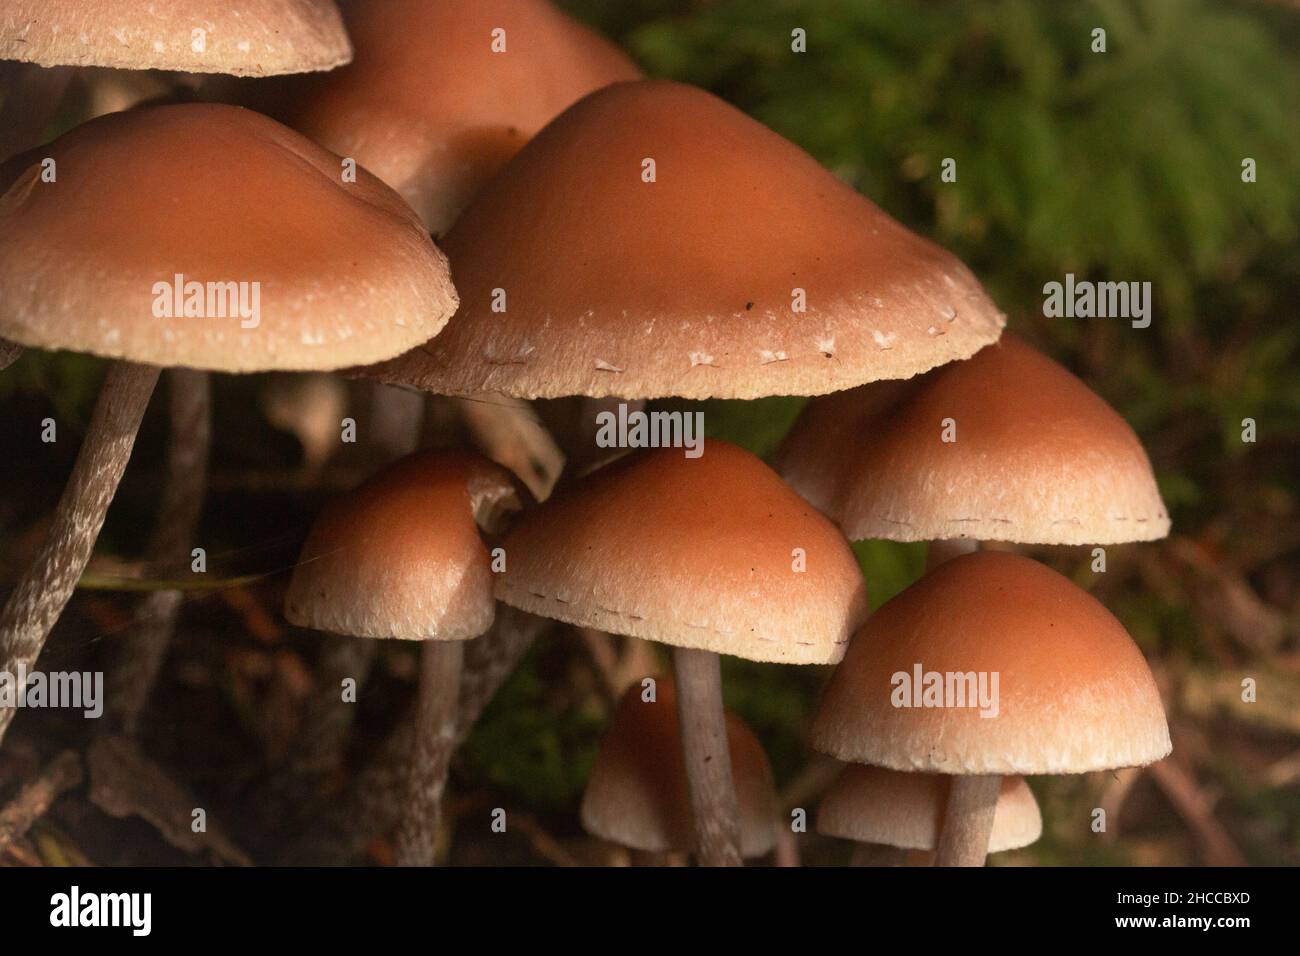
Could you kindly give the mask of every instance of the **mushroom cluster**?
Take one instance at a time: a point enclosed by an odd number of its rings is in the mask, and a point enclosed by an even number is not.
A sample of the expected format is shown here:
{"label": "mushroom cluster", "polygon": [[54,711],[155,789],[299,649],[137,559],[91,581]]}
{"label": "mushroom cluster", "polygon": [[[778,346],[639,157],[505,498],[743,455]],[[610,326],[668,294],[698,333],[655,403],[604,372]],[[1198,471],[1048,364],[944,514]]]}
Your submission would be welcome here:
{"label": "mushroom cluster", "polygon": [[[32,666],[88,563],[161,369],[173,370],[173,452],[192,479],[164,495],[158,542],[167,561],[191,551],[206,465],[207,373],[321,372],[469,402],[496,420],[467,416],[476,450],[431,446],[392,462],[326,506],[307,535],[283,602],[291,624],[352,639],[421,642],[396,862],[428,866],[437,859],[440,808],[462,722],[468,641],[491,652],[497,608],[671,648],[672,677],[647,673],[618,700],[579,810],[586,831],[652,862],[686,858],[718,867],[769,854],[787,829],[759,738],[724,706],[723,656],[771,665],[836,665],[811,725],[812,747],[848,764],[821,800],[817,830],[856,843],[855,862],[971,865],[1039,838],[1043,819],[1024,777],[1144,765],[1170,752],[1157,684],[1125,627],[1085,591],[1041,563],[978,543],[1100,545],[1159,539],[1170,527],[1147,457],[1131,427],[1071,373],[1004,329],[1005,318],[961,261],[890,217],[786,140],[709,92],[643,77],[629,57],[543,0],[373,0],[336,9],[331,0],[121,3],[121,23],[96,4],[68,30],[69,3],[0,5],[0,56],[45,65],[249,75],[325,71],[279,88],[275,115],[182,94],[92,118],[0,165],[0,369],[26,348],[76,351],[108,360],[99,401],[45,541],[0,610],[0,671]],[[735,445],[704,436],[688,450],[670,428],[596,448],[592,417],[611,402],[640,415],[653,400],[753,399],[811,397],[771,464]],[[853,540],[930,541],[928,573],[872,614]],[[123,727],[134,730],[164,653],[170,622],[122,663]],[[572,434],[546,434],[530,401],[573,400],[586,418]],[[158,612],[175,621],[176,593]],[[15,712],[0,709],[0,740]]]}

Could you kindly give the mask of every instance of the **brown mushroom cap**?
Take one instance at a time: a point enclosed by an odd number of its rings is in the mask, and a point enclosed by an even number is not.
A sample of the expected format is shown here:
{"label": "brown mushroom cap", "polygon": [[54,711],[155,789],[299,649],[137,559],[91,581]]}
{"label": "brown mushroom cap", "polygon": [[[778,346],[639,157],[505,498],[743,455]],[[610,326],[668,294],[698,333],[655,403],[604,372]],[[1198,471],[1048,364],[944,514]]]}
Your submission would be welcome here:
{"label": "brown mushroom cap", "polygon": [[[1010,333],[965,361],[950,363],[910,383],[879,383],[819,398],[808,404],[777,456],[777,469],[792,486],[839,523],[851,540],[878,538],[907,541],[966,538],[1000,541],[1067,544],[1105,544],[1157,539],[1167,535],[1170,525],[1147,455],[1133,430],[1111,407],[1070,372]],[[943,441],[946,419],[953,419],[956,441]]]}
{"label": "brown mushroom cap", "polygon": [[[1142,655],[1119,621],[1101,604],[1057,572],[1027,558],[1010,553],[980,552],[948,560],[877,610],[855,636],[842,664],[836,669],[816,714],[811,737],[815,748],[846,762],[868,763],[899,770],[959,774],[1045,774],[1072,773],[1148,764],[1170,753],[1168,729],[1157,686]],[[894,706],[905,685],[895,675],[912,676],[918,664],[925,673],[989,675],[998,679],[997,716],[982,717],[978,706]]]}
{"label": "brown mushroom cap", "polygon": [[490,528],[494,513],[519,506],[513,481],[505,470],[474,454],[450,452],[419,452],[392,464],[352,492],[330,503],[313,526],[296,565],[285,601],[285,615],[295,625],[354,636],[427,640],[462,640],[477,637],[488,629],[494,617],[491,562],[475,519]]}
{"label": "brown mushroom cap", "polygon": [[[351,156],[399,191],[437,235],[445,231],[481,185],[543,126],[580,97],[609,83],[640,77],[640,70],[619,49],[543,0],[372,0],[347,6],[343,12],[356,49],[355,61],[347,68],[316,79],[288,116],[290,124],[340,155]],[[493,30],[504,30],[505,52],[493,52]]]}
{"label": "brown mushroom cap", "polygon": [[[581,825],[592,835],[623,846],[649,852],[690,852],[695,846],[693,823],[674,686],[668,679],[657,678],[655,702],[642,701],[642,686],[636,684],[624,694],[594,761],[581,806]],[[726,713],[728,743],[738,804],[742,856],[749,858],[765,855],[775,846],[777,803],[770,766],[759,740],[738,716]]]}
{"label": "brown mushroom cap", "polygon": [[[967,269],[951,255],[900,225],[787,141],[709,93],[673,82],[646,81],[612,85],[579,101],[538,134],[478,195],[445,238],[463,306],[439,340],[370,371],[379,379],[451,394],[495,391],[525,398],[569,396],[730,398],[823,393],[879,379],[908,377],[970,354],[998,337],[1004,319]],[[654,159],[656,181],[643,182],[643,160]],[[796,288],[806,292],[806,311],[794,311]]]}
{"label": "brown mushroom cap", "polygon": [[[507,570],[498,579],[497,596],[502,601],[539,616],[684,647],[704,649],[760,661],[791,663],[832,663],[842,658],[848,638],[867,613],[866,591],[856,559],[842,535],[751,453],[711,439],[698,459],[685,459],[681,448],[635,452],[589,474],[520,519],[506,539]],[[795,570],[801,548],[806,570]]]}
{"label": "brown mushroom cap", "polygon": [[[910,849],[931,850],[937,846],[951,778],[936,774],[908,773],[852,763],[841,773],[819,804],[816,828],[820,834],[862,842]],[[988,851],[999,852],[1030,845],[1042,835],[1042,821],[1039,807],[1023,776],[1008,776],[1003,778],[994,818]]]}
{"label": "brown mushroom cap", "polygon": [[[5,0],[0,6],[0,58],[30,62],[45,66],[96,66],[141,70],[148,69],[258,76],[331,69],[349,61],[352,51],[334,0],[56,0]],[[204,30],[202,50],[195,50],[195,29]]]}
{"label": "brown mushroom cap", "polygon": [[[429,339],[440,330],[457,304],[446,261],[412,212],[393,191],[360,168],[355,183],[343,183],[339,159],[291,130],[255,112],[225,105],[189,104],[136,109],[91,120],[21,160],[27,164],[0,199],[0,335],[31,347],[81,351],[148,364],[230,371],[332,369],[391,356]],[[174,287],[176,275],[203,285],[206,312],[207,283],[246,283],[246,303],[258,294],[257,317],[154,315],[164,287]],[[54,159],[55,182],[42,182],[43,158]],[[185,297],[172,308],[181,314]]]}

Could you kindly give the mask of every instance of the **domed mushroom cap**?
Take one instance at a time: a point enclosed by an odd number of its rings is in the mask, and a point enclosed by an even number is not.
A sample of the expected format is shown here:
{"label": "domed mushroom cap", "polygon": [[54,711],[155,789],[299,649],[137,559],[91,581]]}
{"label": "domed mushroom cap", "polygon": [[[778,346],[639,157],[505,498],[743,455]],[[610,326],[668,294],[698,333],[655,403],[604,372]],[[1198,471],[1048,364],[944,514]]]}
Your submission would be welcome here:
{"label": "domed mushroom cap", "polygon": [[352,156],[401,193],[435,233],[444,232],[482,184],[551,119],[582,96],[609,83],[640,77],[640,71],[621,51],[544,0],[373,0],[345,7],[345,18],[357,52],[352,66],[314,80],[289,117],[290,124],[342,156]]}
{"label": "domed mushroom cap", "polygon": [[488,629],[494,617],[491,562],[475,521],[491,530],[503,511],[520,507],[509,473],[478,455],[449,452],[420,452],[397,461],[350,493],[330,503],[316,521],[302,549],[285,600],[285,616],[295,625],[354,636],[409,639],[462,640],[477,637]]}
{"label": "domed mushroom cap", "polygon": [[967,269],[955,257],[904,228],[789,142],[709,93],[673,82],[618,83],[585,97],[546,127],[481,191],[444,239],[462,295],[462,307],[441,339],[373,371],[381,379],[448,393],[497,391],[525,398],[577,395],[650,398],[667,396],[748,398],[785,394],[819,394],[879,379],[908,377],[971,353],[997,338],[1005,320]]}
{"label": "domed mushroom cap", "polygon": [[[936,847],[949,792],[951,778],[936,774],[908,773],[852,763],[846,767],[822,799],[818,812],[816,827],[820,834],[862,842],[910,849],[931,850]],[[1003,777],[988,848],[991,853],[1032,845],[1043,833],[1039,806],[1022,776]]]}
{"label": "domed mushroom cap", "polygon": [[[21,160],[28,164],[0,198],[0,335],[28,346],[85,352],[149,364],[229,371],[332,369],[391,356],[425,341],[440,330],[457,304],[446,261],[401,197],[360,168],[355,183],[344,182],[339,159],[282,125],[252,111],[222,105],[190,104],[137,109],[92,120]],[[46,168],[54,170],[54,182],[42,178]]]}
{"label": "domed mushroom cap", "polygon": [[116,0],[5,0],[0,5],[0,58],[30,62],[45,66],[94,66],[141,70],[150,69],[257,76],[331,69],[349,61],[352,51],[334,0]]}
{"label": "domed mushroom cap", "polygon": [[[585,830],[595,836],[630,848],[650,852],[691,852],[696,844],[674,687],[669,680],[656,679],[656,700],[643,702],[641,685],[630,688],[622,698],[594,762],[581,805],[581,821]],[[738,716],[726,713],[727,735],[740,818],[741,855],[747,858],[763,856],[775,846],[777,803],[770,765],[758,739]]]}
{"label": "domed mushroom cap", "polygon": [[[1056,572],[1028,558],[1008,553],[980,552],[948,560],[876,611],[854,638],[842,664],[835,671],[816,714],[811,737],[815,748],[846,762],[868,763],[899,770],[957,774],[1045,774],[1072,773],[1148,764],[1170,753],[1168,729],[1157,686],[1140,652],[1119,621],[1096,600]],[[988,707],[977,704],[981,682]]]}
{"label": "domed mushroom cap", "polygon": [[838,662],[853,630],[867,614],[866,593],[859,566],[844,537],[751,453],[711,439],[698,459],[687,459],[680,448],[632,453],[588,475],[520,519],[505,541],[507,568],[496,584],[498,599],[536,615],[674,645],[709,650],[755,660],[795,664]]}
{"label": "domed mushroom cap", "polygon": [[[1170,523],[1147,455],[1132,428],[1104,401],[1069,371],[1009,333],[968,360],[945,365],[912,382],[875,384],[819,398],[808,404],[778,454],[776,468],[792,486],[838,522],[852,540],[879,538],[909,541],[965,538],[1047,544],[1105,544],[1158,539],[1168,534]],[[950,419],[955,441],[944,441]]]}

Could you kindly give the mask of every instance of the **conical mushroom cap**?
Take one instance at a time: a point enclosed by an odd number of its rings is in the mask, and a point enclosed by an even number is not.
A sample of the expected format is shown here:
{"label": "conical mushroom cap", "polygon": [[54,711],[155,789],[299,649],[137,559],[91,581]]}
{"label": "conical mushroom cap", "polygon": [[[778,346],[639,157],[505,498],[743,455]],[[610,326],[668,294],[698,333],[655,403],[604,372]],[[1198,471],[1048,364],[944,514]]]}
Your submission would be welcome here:
{"label": "conical mushroom cap", "polygon": [[[908,773],[852,763],[846,767],[823,798],[818,810],[816,829],[821,834],[862,842],[910,849],[931,850],[936,847],[952,778],[936,774]],[[1023,776],[1008,776],[1003,778],[990,838],[989,852],[999,852],[1030,845],[1042,835],[1042,822],[1039,807]]]}
{"label": "conical mushroom cap", "polygon": [[[675,691],[670,680],[656,679],[656,700],[643,702],[640,684],[627,690],[602,741],[587,784],[581,807],[582,826],[592,835],[630,848],[650,852],[690,852],[696,846]],[[728,711],[726,718],[728,742],[738,805],[742,857],[751,858],[767,854],[775,844],[777,801],[770,766],[759,741],[741,719]]]}
{"label": "conical mushroom cap", "polygon": [[903,227],[789,142],[707,92],[671,82],[647,81],[612,85],[579,101],[538,134],[480,193],[442,241],[454,265],[463,305],[439,340],[369,371],[379,379],[451,394],[494,391],[526,398],[568,396],[731,398],[824,393],[879,379],[904,378],[968,355],[997,338],[1005,320],[959,260]]}
{"label": "conical mushroom cap", "polygon": [[842,535],[751,453],[711,439],[698,459],[687,459],[680,448],[635,452],[589,474],[522,517],[505,540],[507,569],[498,579],[497,598],[539,616],[684,647],[704,649],[755,660],[789,663],[833,663],[841,658],[850,634],[866,615],[866,591],[856,559]]}
{"label": "conical mushroom cap", "polygon": [[352,65],[314,80],[289,117],[289,124],[340,155],[353,157],[402,194],[436,235],[445,232],[477,190],[547,122],[582,96],[607,84],[640,76],[638,68],[615,46],[562,13],[547,0],[371,0],[344,8],[348,29],[357,50]]}
{"label": "conical mushroom cap", "polygon": [[0,335],[27,346],[85,352],[147,364],[229,371],[334,369],[396,354],[437,334],[457,304],[446,261],[399,195],[360,168],[355,182],[344,182],[339,159],[286,127],[252,111],[224,105],[190,104],[134,109],[90,121],[6,167],[21,170],[0,198]]}
{"label": "conical mushroom cap", "polygon": [[259,76],[331,69],[349,61],[352,49],[334,0],[55,0],[5,0],[0,6],[0,59],[17,60],[48,66],[95,66],[137,70],[156,69],[188,72]]}
{"label": "conical mushroom cap", "polygon": [[479,533],[479,525],[490,528],[502,511],[520,507],[513,483],[507,471],[474,454],[450,452],[420,452],[393,463],[358,488],[330,503],[318,518],[305,543],[285,599],[285,616],[295,625],[349,635],[380,638],[462,640],[477,637],[488,629],[494,618],[493,583],[489,555]]}
{"label": "conical mushroom cap", "polygon": [[[1148,764],[1170,753],[1168,729],[1158,690],[1143,656],[1118,620],[1101,604],[1057,572],[1020,555],[980,551],[946,561],[876,611],[857,634],[828,685],[815,717],[811,738],[814,748],[847,762],[872,764],[898,770],[954,774],[1043,774],[1076,773]],[[988,707],[977,703],[981,679]]]}
{"label": "conical mushroom cap", "polygon": [[1111,407],[1070,372],[1008,332],[966,361],[950,363],[908,383],[879,383],[815,399],[805,409],[777,455],[776,468],[795,489],[838,522],[852,541],[873,538],[908,541],[964,538],[1046,544],[1106,544],[1163,538],[1171,527],[1147,455],[1134,431]]}

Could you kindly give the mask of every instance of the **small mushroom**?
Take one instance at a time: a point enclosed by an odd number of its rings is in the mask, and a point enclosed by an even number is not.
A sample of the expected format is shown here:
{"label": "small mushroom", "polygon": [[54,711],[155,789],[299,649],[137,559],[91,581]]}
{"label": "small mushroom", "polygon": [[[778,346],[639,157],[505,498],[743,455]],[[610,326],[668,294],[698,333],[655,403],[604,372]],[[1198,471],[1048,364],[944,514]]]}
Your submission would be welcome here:
{"label": "small mushroom", "polygon": [[[696,842],[675,690],[670,679],[659,677],[654,682],[654,699],[647,700],[644,685],[633,685],[624,694],[601,743],[581,803],[581,821],[589,834],[647,855],[646,862],[657,862],[664,854],[693,852]],[[725,713],[729,757],[737,797],[740,856],[751,859],[770,853],[775,843],[777,802],[770,765],[756,736],[737,715]]]}
{"label": "small mushroom", "polygon": [[295,625],[347,635],[421,641],[419,689],[413,753],[397,839],[397,861],[403,865],[432,865],[443,790],[454,745],[464,642],[482,635],[492,625],[495,609],[490,558],[479,530],[498,531],[507,513],[520,507],[519,495],[507,471],[471,453],[420,452],[393,463],[355,490],[331,502],[317,519],[303,547],[285,599],[285,616]]}
{"label": "small mushroom", "polygon": [[1132,428],[1103,400],[1067,370],[1009,332],[968,360],[951,363],[909,382],[877,383],[815,399],[807,405],[777,454],[776,469],[798,491],[837,522],[851,540],[932,541],[931,565],[986,541],[1050,544],[1103,544],[1151,540],[1167,536],[1170,524],[1146,453]]}
{"label": "small mushroom", "polygon": [[844,761],[952,777],[937,853],[938,865],[983,865],[1004,775],[1069,774],[1149,764],[1166,756],[1172,747],[1156,682],[1139,650],[1118,620],[1097,601],[1057,572],[1018,554],[983,551],[948,560],[877,610],[859,631],[828,686],[815,717],[811,737],[815,749]]}
{"label": "small mushroom", "polygon": [[572,103],[606,84],[640,77],[640,71],[622,51],[545,0],[389,0],[346,5],[343,13],[356,55],[350,66],[306,81],[286,113],[287,123],[341,156],[352,157],[397,190],[437,236],[444,233],[481,186],[544,125]]}
{"label": "small mushroom", "polygon": [[[351,60],[351,48],[339,11],[333,0],[241,0],[216,4],[207,0],[121,0],[90,2],[86,0],[6,0],[0,12],[0,59],[23,61],[49,67],[64,65],[109,67],[127,70],[156,70],[260,76],[332,69]],[[202,29],[201,42],[194,35]]]}
{"label": "small mushroom", "polygon": [[[857,842],[853,857],[854,865],[896,865],[905,860],[921,859],[928,863],[936,846],[949,789],[949,779],[941,775],[915,772],[907,773],[859,764],[847,765],[824,796],[818,808],[816,828],[819,833]],[[989,841],[989,853],[1025,847],[1041,837],[1042,822],[1038,804],[1022,776],[1005,776],[1002,780]]]}
{"label": "small mushroom", "polygon": [[[337,158],[286,127],[251,111],[220,105],[190,104],[135,109],[84,123],[40,150],[7,163],[11,183],[0,199],[0,336],[27,347],[70,350],[113,358],[81,450],[42,549],[18,582],[0,614],[0,668],[12,672],[34,661],[81,575],[131,452],[135,435],[161,368],[178,367],[231,372],[334,369],[394,355],[437,334],[457,303],[445,260],[402,199],[363,170],[354,184],[341,182]],[[55,160],[56,179],[43,181],[43,158]],[[0,710],[0,738],[15,712]]]}
{"label": "small mushroom", "polygon": [[[575,101],[610,82],[639,78],[641,72],[616,46],[559,11],[549,0],[387,0],[381,3],[353,3],[344,12],[356,53],[352,65],[324,76],[303,79],[286,113],[287,123],[339,154],[357,160],[398,191],[412,206],[435,235],[443,235],[481,186],[548,121]],[[565,457],[532,408],[522,401],[484,392],[452,400],[478,449],[519,476],[538,500],[547,498],[564,468]],[[376,409],[387,419],[400,419],[402,405],[418,399],[416,393],[375,384]]]}
{"label": "small mushroom", "polygon": [[686,459],[679,448],[634,452],[583,477],[522,518],[506,538],[507,570],[497,580],[497,598],[536,615],[672,645],[684,751],[700,861],[706,865],[739,865],[736,799],[728,759],[718,654],[728,654],[752,660],[793,664],[834,663],[842,657],[849,636],[867,614],[866,591],[857,562],[842,535],[752,454],[721,441],[710,441],[700,459]]}

